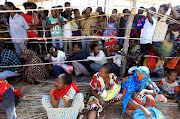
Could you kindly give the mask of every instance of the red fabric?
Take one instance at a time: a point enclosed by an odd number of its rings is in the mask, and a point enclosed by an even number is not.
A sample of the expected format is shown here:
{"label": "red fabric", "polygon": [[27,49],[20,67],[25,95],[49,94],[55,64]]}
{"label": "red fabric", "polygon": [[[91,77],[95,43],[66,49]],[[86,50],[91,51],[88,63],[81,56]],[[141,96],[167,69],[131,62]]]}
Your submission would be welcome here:
{"label": "red fabric", "polygon": [[62,89],[55,89],[53,93],[53,94],[56,100],[57,99],[58,99],[64,96],[65,94],[66,96],[66,93],[70,90],[71,86],[73,87],[76,92],[76,93],[80,93],[80,90],[79,89],[74,82],[74,80],[71,84],[66,87]]}
{"label": "red fabric", "polygon": [[32,15],[24,14],[22,14],[22,15],[28,24],[28,25],[32,25]]}
{"label": "red fabric", "polygon": [[151,95],[147,95],[146,97],[146,101],[144,105],[142,106],[147,107],[153,107],[155,104],[155,100],[153,96]]}
{"label": "red fabric", "polygon": [[179,86],[175,86],[174,89],[175,91],[179,91]]}
{"label": "red fabric", "polygon": [[14,90],[14,96],[16,96],[20,98],[24,97],[23,96],[21,92],[21,90]]}
{"label": "red fabric", "polygon": [[[22,14],[22,15],[30,27],[30,25],[33,25],[32,19],[32,15],[24,14]],[[32,31],[28,31],[27,34],[28,34],[28,38],[37,38],[35,37],[39,38],[40,37],[38,33],[39,32]]]}
{"label": "red fabric", "polygon": [[[137,99],[139,98],[134,95],[132,95],[132,99],[136,102],[141,105],[143,104],[143,99]],[[128,109],[135,110],[135,107],[129,104],[127,106]]]}
{"label": "red fabric", "polygon": [[[153,73],[153,69],[154,69],[156,65],[156,61],[155,57],[149,57],[147,58],[148,62],[148,68],[149,68],[151,73]],[[155,56],[153,53],[149,52],[149,50],[147,50],[147,54],[153,56]]]}
{"label": "red fabric", "polygon": [[0,102],[2,102],[2,96],[4,93],[6,91],[12,87],[10,85],[6,80],[0,79]]}
{"label": "red fabric", "polygon": [[110,46],[110,50],[108,51],[113,52],[113,48],[115,44],[116,46],[117,42],[117,39],[112,38],[106,41],[106,46]]}
{"label": "red fabric", "polygon": [[163,85],[163,81],[162,80],[158,83],[162,85]]}

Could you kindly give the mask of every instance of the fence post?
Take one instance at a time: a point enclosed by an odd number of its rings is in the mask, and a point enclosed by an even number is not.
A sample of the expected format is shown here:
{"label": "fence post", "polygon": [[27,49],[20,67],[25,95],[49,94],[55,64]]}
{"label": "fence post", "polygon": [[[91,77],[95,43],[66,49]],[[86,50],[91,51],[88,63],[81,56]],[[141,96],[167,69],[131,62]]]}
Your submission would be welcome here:
{"label": "fence post", "polygon": [[[134,18],[134,17],[136,13],[136,9],[134,8],[133,8],[131,12],[131,14],[128,19],[127,29],[126,30],[125,37],[126,37],[128,38],[124,40],[123,49],[123,51],[126,55],[128,53],[129,43],[129,39],[131,31]],[[125,74],[126,66],[127,59],[126,61],[126,59],[128,58],[124,57],[123,62],[123,76]],[[133,7],[137,7],[136,6],[136,0],[133,0]]]}

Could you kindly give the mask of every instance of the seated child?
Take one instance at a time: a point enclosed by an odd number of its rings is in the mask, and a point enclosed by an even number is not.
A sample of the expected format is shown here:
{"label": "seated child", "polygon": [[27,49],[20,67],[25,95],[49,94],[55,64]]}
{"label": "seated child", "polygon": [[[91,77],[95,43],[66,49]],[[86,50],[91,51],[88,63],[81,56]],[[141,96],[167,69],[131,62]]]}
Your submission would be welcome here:
{"label": "seated child", "polygon": [[178,93],[179,89],[179,85],[177,81],[176,82],[177,76],[177,72],[174,70],[169,70],[168,72],[168,76],[164,78],[160,81],[158,87],[159,85],[160,90],[160,94],[161,92],[166,98],[176,100],[176,101],[180,100],[180,95]]}
{"label": "seated child", "polygon": [[111,54],[109,51],[110,48],[107,48],[107,54],[108,58],[110,56],[119,56],[117,57],[112,58],[114,59],[109,59],[108,62],[111,63],[112,63],[113,68],[114,72],[117,76],[121,76],[122,72],[122,59],[121,54],[120,56],[118,52],[121,51],[122,47],[122,45],[120,44],[116,44],[115,46],[114,44],[113,51]]}
{"label": "seated child", "polygon": [[88,107],[87,107],[90,111],[87,118],[95,119],[97,115],[98,117],[99,115],[99,111],[100,113],[103,109],[112,104],[115,104],[120,103],[122,94],[119,94],[120,90],[120,86],[117,84],[118,82],[117,78],[114,73],[110,73],[112,72],[112,65],[107,63],[103,65],[102,65],[99,71],[94,75],[93,79],[90,84],[91,88],[91,92],[93,96],[91,96],[89,100]]}
{"label": "seated child", "polygon": [[[53,65],[52,69],[54,73],[56,76],[57,78],[60,74],[68,72],[69,74],[68,70],[64,70],[66,69],[62,67],[65,65],[65,66],[67,65],[59,62],[61,62],[65,61],[66,57],[64,52],[60,50],[56,50],[56,49],[52,47],[52,49],[51,47],[49,53],[45,59],[48,60],[50,61],[48,62],[55,62]],[[69,66],[68,64],[67,66]]]}

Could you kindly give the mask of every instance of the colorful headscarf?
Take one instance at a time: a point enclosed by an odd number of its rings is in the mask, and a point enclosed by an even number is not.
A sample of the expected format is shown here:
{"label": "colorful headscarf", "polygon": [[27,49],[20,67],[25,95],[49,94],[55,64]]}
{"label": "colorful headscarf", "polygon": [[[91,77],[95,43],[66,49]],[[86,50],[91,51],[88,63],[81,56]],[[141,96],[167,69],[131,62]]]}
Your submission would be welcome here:
{"label": "colorful headscarf", "polygon": [[2,102],[2,96],[4,93],[5,92],[12,87],[10,85],[6,80],[0,79],[0,102]]}
{"label": "colorful headscarf", "polygon": [[[139,68],[135,69],[135,71],[134,75],[132,75],[123,79],[122,87],[123,91],[123,109],[122,113],[124,114],[126,108],[128,103],[132,96],[134,92],[141,91],[143,89],[144,89],[152,82],[150,78],[150,73],[149,69],[145,66],[140,66],[142,67],[137,67]],[[156,89],[156,92],[158,92],[158,89]]]}
{"label": "colorful headscarf", "polygon": [[37,56],[37,53],[32,50],[28,49],[26,49],[23,51],[24,53],[25,54],[29,57],[33,56]]}

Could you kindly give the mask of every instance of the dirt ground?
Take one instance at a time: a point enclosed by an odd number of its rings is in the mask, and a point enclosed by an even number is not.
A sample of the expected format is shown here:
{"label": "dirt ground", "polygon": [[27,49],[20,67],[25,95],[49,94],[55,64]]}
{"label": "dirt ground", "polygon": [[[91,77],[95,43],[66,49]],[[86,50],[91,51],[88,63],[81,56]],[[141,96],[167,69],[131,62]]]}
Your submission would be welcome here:
{"label": "dirt ground", "polygon": [[[176,103],[167,103],[165,104],[161,103],[156,103],[156,106],[155,107],[161,111],[167,119],[179,119],[180,117],[180,110],[177,105]],[[104,111],[105,117],[105,119],[131,119],[131,117],[127,117],[126,115],[122,115],[122,105],[116,105],[118,106],[113,106],[109,107]],[[38,87],[45,87],[46,91],[47,94],[48,92],[48,88],[49,90],[48,84],[46,83],[42,85],[35,85],[31,86],[29,83],[21,81],[21,82],[14,84],[13,85],[11,81],[10,80],[10,84],[12,84],[15,89],[21,89],[25,87],[28,87],[29,89],[29,91],[25,91],[23,95],[28,95],[28,94],[32,87],[32,89],[34,89]],[[79,83],[80,84],[86,83],[88,86],[88,84],[91,80],[92,77],[88,77],[88,78],[80,82],[79,81],[78,77],[73,77],[73,79],[74,81]],[[40,118],[43,119],[47,118],[46,115],[42,117]],[[41,109],[44,111],[43,107],[38,107]],[[51,81],[50,79],[51,83],[53,80],[55,83],[54,78]],[[85,117],[83,118],[85,119],[86,115],[86,113],[84,113]],[[0,112],[0,115],[1,115],[2,112]],[[87,110],[84,111],[87,112]],[[6,118],[3,118],[2,119],[4,119]],[[47,84],[47,88],[46,86]],[[0,118],[0,119],[2,118],[1,117]],[[22,116],[21,117],[22,119]]]}

